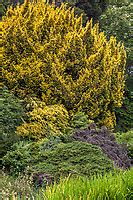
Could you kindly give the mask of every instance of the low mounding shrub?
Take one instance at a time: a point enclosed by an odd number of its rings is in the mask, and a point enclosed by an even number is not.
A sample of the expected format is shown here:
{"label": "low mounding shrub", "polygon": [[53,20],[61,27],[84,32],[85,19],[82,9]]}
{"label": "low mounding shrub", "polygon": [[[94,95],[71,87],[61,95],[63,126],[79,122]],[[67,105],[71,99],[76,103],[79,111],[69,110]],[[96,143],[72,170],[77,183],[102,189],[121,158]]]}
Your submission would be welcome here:
{"label": "low mounding shrub", "polygon": [[78,130],[73,134],[73,138],[76,140],[85,142],[93,144],[98,146],[101,147],[102,151],[111,159],[114,161],[114,165],[123,168],[129,168],[130,166],[130,161],[128,157],[126,149],[121,145],[117,143],[117,142],[114,135],[105,127],[100,128],[102,129],[98,129],[94,127],[93,128],[93,129]]}
{"label": "low mounding shrub", "polygon": [[43,141],[39,141],[38,143],[34,142],[29,144],[14,146],[14,150],[11,151],[6,154],[3,159],[3,164],[6,169],[10,170],[10,173],[15,174],[23,171],[28,167],[30,173],[47,174],[51,175],[55,177],[59,177],[61,175],[65,176],[69,174],[77,174],[90,176],[92,174],[99,173],[103,173],[107,171],[113,170],[113,165],[110,159],[102,152],[100,148],[94,145],[76,141],[67,143],[61,143],[61,140],[58,138],[52,141],[47,139]]}
{"label": "low mounding shrub", "polygon": [[115,38],[111,37],[108,42],[104,33],[99,31],[99,25],[92,26],[92,21],[88,21],[85,27],[82,26],[82,16],[78,17],[74,16],[74,9],[69,8],[63,3],[60,7],[56,7],[54,4],[50,5],[42,0],[33,1],[25,0],[25,3],[15,8],[9,8],[2,22],[2,37],[3,49],[2,53],[3,59],[3,67],[2,69],[3,79],[5,83],[14,93],[23,98],[29,95],[34,95],[38,98],[46,103],[46,105],[63,104],[67,110],[74,114],[79,111],[84,111],[90,119],[95,119],[99,123],[104,124],[111,128],[114,127],[115,121],[115,116],[114,109],[121,106],[123,98],[124,83],[125,77],[124,75],[126,59],[126,53],[124,49],[124,46],[117,42]]}
{"label": "low mounding shrub", "polygon": [[110,159],[109,160],[103,152],[102,152],[100,148],[95,146],[96,145],[87,144],[83,142],[79,142],[75,141],[73,142],[64,144],[62,143],[58,144],[56,148],[51,151],[51,150],[42,153],[40,157],[34,165],[34,167],[32,164],[32,170],[36,172],[47,173],[54,175],[54,176],[59,177],[62,173],[63,177],[69,174],[77,174],[89,176],[96,173],[104,173],[105,171],[109,171],[113,169],[113,165]]}
{"label": "low mounding shrub", "polygon": [[27,136],[32,138],[39,139],[43,138],[49,135],[58,135],[63,133],[67,127],[68,125],[69,116],[67,110],[61,105],[53,105],[49,106],[45,106],[39,107],[37,106],[31,111],[27,114],[28,119],[26,123],[25,121],[21,126],[17,127],[17,134],[21,136],[26,137]]}
{"label": "low mounding shrub", "polygon": [[133,164],[133,130],[131,130],[125,133],[116,133],[115,135],[118,142],[126,146],[128,153],[129,158],[131,159],[131,163]]}

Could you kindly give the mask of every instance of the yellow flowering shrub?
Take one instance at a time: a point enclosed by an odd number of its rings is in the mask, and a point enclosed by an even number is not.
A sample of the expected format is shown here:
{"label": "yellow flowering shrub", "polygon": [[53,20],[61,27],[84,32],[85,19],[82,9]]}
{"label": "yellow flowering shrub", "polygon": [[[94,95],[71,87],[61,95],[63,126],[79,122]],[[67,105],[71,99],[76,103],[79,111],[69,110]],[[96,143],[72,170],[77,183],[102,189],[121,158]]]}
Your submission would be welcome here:
{"label": "yellow flowering shrub", "polygon": [[28,136],[36,139],[40,139],[45,137],[49,135],[58,135],[63,133],[68,126],[69,116],[67,110],[62,106],[64,105],[60,105],[42,106],[40,107],[36,105],[32,111],[31,111],[27,114],[28,118],[28,120],[22,124],[23,125],[17,127],[17,134],[22,136],[24,137]]}
{"label": "yellow flowering shrub", "polygon": [[88,21],[85,27],[82,26],[82,17],[74,17],[74,9],[69,8],[64,4],[56,8],[54,4],[50,5],[40,0],[31,2],[26,0],[24,4],[15,8],[9,8],[3,20],[2,27],[2,36],[4,49],[3,52],[3,69],[2,71],[5,83],[14,93],[23,98],[29,95],[35,95],[48,105],[63,104],[68,111],[72,114],[81,111],[87,113],[89,118],[97,121],[109,127],[114,127],[115,121],[114,108],[121,106],[123,97],[124,83],[124,74],[126,59],[126,55],[123,44],[117,43],[116,39],[112,36],[108,42],[103,32],[99,32],[99,28],[98,24],[92,25],[92,21]]}

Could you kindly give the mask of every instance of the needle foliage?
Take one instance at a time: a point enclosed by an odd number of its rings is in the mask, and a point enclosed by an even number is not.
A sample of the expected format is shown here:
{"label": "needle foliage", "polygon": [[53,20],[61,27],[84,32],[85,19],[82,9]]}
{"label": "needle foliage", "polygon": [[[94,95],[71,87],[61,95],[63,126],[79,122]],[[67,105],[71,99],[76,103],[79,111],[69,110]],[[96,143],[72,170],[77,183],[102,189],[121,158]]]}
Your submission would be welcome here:
{"label": "needle foliage", "polygon": [[88,21],[85,27],[82,26],[82,16],[78,17],[74,16],[74,9],[69,8],[64,4],[57,8],[54,4],[50,5],[40,0],[30,2],[29,0],[25,0],[25,3],[14,8],[10,7],[3,19],[2,25],[3,55],[3,67],[2,71],[5,84],[16,94],[20,97],[23,98],[29,95],[34,95],[46,103],[46,105],[63,104],[68,111],[73,114],[79,111],[83,111],[88,115],[89,119],[95,119],[99,124],[103,124],[109,127],[113,128],[115,123],[115,118],[114,109],[121,106],[123,97],[124,83],[124,74],[126,59],[126,54],[124,48],[124,46],[117,42],[115,37],[111,37],[108,42],[103,32],[99,32],[99,28],[98,24],[92,25],[92,21]]}

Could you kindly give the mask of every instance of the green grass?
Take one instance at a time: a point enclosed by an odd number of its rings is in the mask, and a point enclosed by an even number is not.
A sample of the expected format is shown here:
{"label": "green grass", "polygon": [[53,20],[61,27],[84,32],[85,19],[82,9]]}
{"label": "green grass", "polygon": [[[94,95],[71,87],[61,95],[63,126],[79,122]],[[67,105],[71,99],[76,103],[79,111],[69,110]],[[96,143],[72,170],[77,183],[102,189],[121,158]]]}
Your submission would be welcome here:
{"label": "green grass", "polygon": [[120,200],[131,199],[131,193],[133,190],[133,178],[132,180],[133,174],[133,168],[132,170],[122,173],[122,172],[118,174],[117,173],[114,175],[110,173],[108,174],[103,176],[103,177],[99,175],[98,177],[95,176],[90,178],[90,181],[86,178],[80,177],[73,179],[75,178],[66,178],[65,180],[61,180],[59,184],[54,184],[54,186],[52,187],[48,187],[45,192],[46,199],[51,200],[81,200],[79,199],[86,200],[102,200],[106,199],[111,200]]}
{"label": "green grass", "polygon": [[[75,178],[71,177],[70,176],[64,179],[61,178],[61,179],[58,185],[55,181],[54,185],[48,186],[47,185],[46,190],[42,189],[40,189],[38,193],[28,194],[26,195],[22,194],[20,199],[27,200],[25,199],[38,200],[131,200],[133,196],[131,195],[133,195],[132,190],[133,192],[133,167],[132,169],[124,172],[114,173],[115,174],[109,173],[103,176],[99,175],[97,176],[93,176],[89,179],[84,177],[79,177]],[[11,198],[2,198],[7,200],[9,199],[12,200],[19,200],[20,196],[15,196],[15,194],[12,190],[10,197]]]}

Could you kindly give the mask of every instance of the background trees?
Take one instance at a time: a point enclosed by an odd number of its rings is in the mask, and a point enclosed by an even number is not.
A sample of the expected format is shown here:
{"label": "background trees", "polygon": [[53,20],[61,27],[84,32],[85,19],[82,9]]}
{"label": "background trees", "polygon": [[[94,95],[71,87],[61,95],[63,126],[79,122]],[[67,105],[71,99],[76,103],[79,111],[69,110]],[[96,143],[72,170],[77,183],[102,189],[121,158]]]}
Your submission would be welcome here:
{"label": "background trees", "polygon": [[[100,22],[101,28],[105,33],[108,36],[106,37],[110,37],[112,35],[116,37],[118,41],[124,42],[125,48],[126,46],[127,56],[127,63],[130,67],[132,61],[131,48],[131,4],[129,0],[125,1],[113,1],[111,4],[106,10],[100,17]],[[113,2],[116,2],[115,5]]]}

